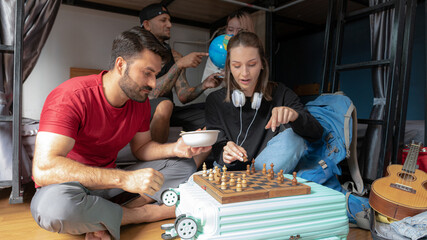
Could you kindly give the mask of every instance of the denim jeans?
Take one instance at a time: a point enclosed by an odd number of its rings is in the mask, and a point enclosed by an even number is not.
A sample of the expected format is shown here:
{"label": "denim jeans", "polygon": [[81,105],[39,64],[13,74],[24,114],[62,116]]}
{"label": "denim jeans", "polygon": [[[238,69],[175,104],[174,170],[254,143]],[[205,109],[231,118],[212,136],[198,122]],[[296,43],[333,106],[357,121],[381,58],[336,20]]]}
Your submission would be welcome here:
{"label": "denim jeans", "polygon": [[273,163],[274,165],[274,172],[278,172],[283,169],[283,173],[290,173],[294,170],[298,163],[302,155],[307,148],[304,139],[293,131],[292,128],[288,128],[271,139],[267,144],[263,151],[256,157],[255,162],[255,170],[262,170],[264,162],[266,165],[266,169],[270,169],[270,164]]}

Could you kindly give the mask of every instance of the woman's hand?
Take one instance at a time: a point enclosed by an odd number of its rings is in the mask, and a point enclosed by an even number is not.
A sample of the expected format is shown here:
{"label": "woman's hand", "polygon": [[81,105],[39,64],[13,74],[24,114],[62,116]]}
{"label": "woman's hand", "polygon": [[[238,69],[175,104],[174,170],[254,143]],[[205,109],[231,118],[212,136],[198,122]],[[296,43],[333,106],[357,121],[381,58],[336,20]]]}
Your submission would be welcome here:
{"label": "woman's hand", "polygon": [[294,121],[298,118],[299,114],[293,109],[288,107],[282,106],[280,107],[274,107],[272,111],[272,115],[269,121],[265,127],[265,129],[267,129],[271,128],[274,133],[276,129],[276,127],[280,126],[280,124],[286,124]]}
{"label": "woman's hand", "polygon": [[242,147],[231,141],[228,141],[226,146],[224,146],[223,151],[223,159],[224,163],[230,164],[230,163],[235,161],[238,160],[244,162],[245,162],[249,159],[247,159],[247,154],[246,150]]}

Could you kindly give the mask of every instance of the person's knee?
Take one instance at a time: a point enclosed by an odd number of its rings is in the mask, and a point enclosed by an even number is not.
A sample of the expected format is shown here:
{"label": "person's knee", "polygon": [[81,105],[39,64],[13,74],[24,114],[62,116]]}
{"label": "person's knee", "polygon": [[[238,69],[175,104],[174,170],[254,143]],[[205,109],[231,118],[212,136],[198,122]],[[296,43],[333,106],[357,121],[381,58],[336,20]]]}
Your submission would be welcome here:
{"label": "person's knee", "polygon": [[176,161],[172,168],[174,169],[173,171],[175,175],[176,173],[176,178],[181,179],[184,181],[188,179],[193,173],[197,171],[197,167],[195,161],[191,158],[189,159],[184,159],[174,160]]}
{"label": "person's knee", "polygon": [[302,137],[295,133],[294,133],[292,129],[287,129],[270,140],[267,144],[266,148],[260,153],[255,162],[256,169],[262,168],[262,164],[266,163],[268,165],[272,162],[279,169],[283,169],[286,174],[292,172],[298,163],[306,147],[304,140]]}
{"label": "person's knee", "polygon": [[84,204],[87,194],[83,188],[73,184],[69,185],[63,184],[53,184],[39,189],[34,196],[31,202],[31,212],[33,217],[40,227],[52,232],[65,233],[72,233],[65,229],[66,222],[78,222],[82,216],[80,215],[85,213]]}
{"label": "person's knee", "polygon": [[154,116],[152,117],[161,118],[170,118],[172,114],[174,106],[172,101],[168,100],[163,100],[165,101],[160,102],[157,107],[154,113]]}

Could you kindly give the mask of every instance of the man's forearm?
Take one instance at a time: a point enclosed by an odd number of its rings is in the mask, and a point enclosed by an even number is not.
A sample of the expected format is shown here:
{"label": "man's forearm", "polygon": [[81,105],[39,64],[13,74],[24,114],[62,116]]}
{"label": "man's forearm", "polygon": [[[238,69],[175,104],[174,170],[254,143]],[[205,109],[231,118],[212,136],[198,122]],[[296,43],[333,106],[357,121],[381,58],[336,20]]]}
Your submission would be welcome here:
{"label": "man's forearm", "polygon": [[65,157],[58,156],[45,162],[43,166],[38,165],[37,157],[35,157],[35,165],[33,168],[33,173],[34,179],[37,185],[42,186],[73,181],[78,181],[84,186],[90,189],[97,189],[120,188],[122,183],[126,177],[126,175],[123,170],[103,168],[88,166],[73,160]]}
{"label": "man's forearm", "polygon": [[143,161],[150,161],[154,160],[163,159],[176,156],[173,151],[173,145],[176,143],[171,143],[161,144],[154,141],[150,141],[142,146],[134,152],[134,155],[139,159]]}
{"label": "man's forearm", "polygon": [[192,101],[198,97],[203,93],[204,89],[202,84],[200,84],[194,87],[190,87],[184,88],[182,86],[177,94],[180,101],[185,104]]}
{"label": "man's forearm", "polygon": [[182,71],[177,65],[178,64],[174,64],[165,75],[162,76],[156,80],[156,86],[152,91],[150,94],[151,97],[156,97],[154,98],[160,97],[171,91],[175,84]]}

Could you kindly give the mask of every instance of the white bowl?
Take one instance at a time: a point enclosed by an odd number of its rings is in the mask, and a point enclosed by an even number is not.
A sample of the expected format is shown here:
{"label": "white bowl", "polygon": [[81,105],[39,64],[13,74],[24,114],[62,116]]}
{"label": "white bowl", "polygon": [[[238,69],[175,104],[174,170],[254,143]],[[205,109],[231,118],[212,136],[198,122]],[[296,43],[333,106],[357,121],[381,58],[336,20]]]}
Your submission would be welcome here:
{"label": "white bowl", "polygon": [[201,147],[212,146],[216,141],[218,136],[219,130],[202,130],[198,131],[183,132],[179,135],[183,138],[185,144],[190,146],[193,147]]}

